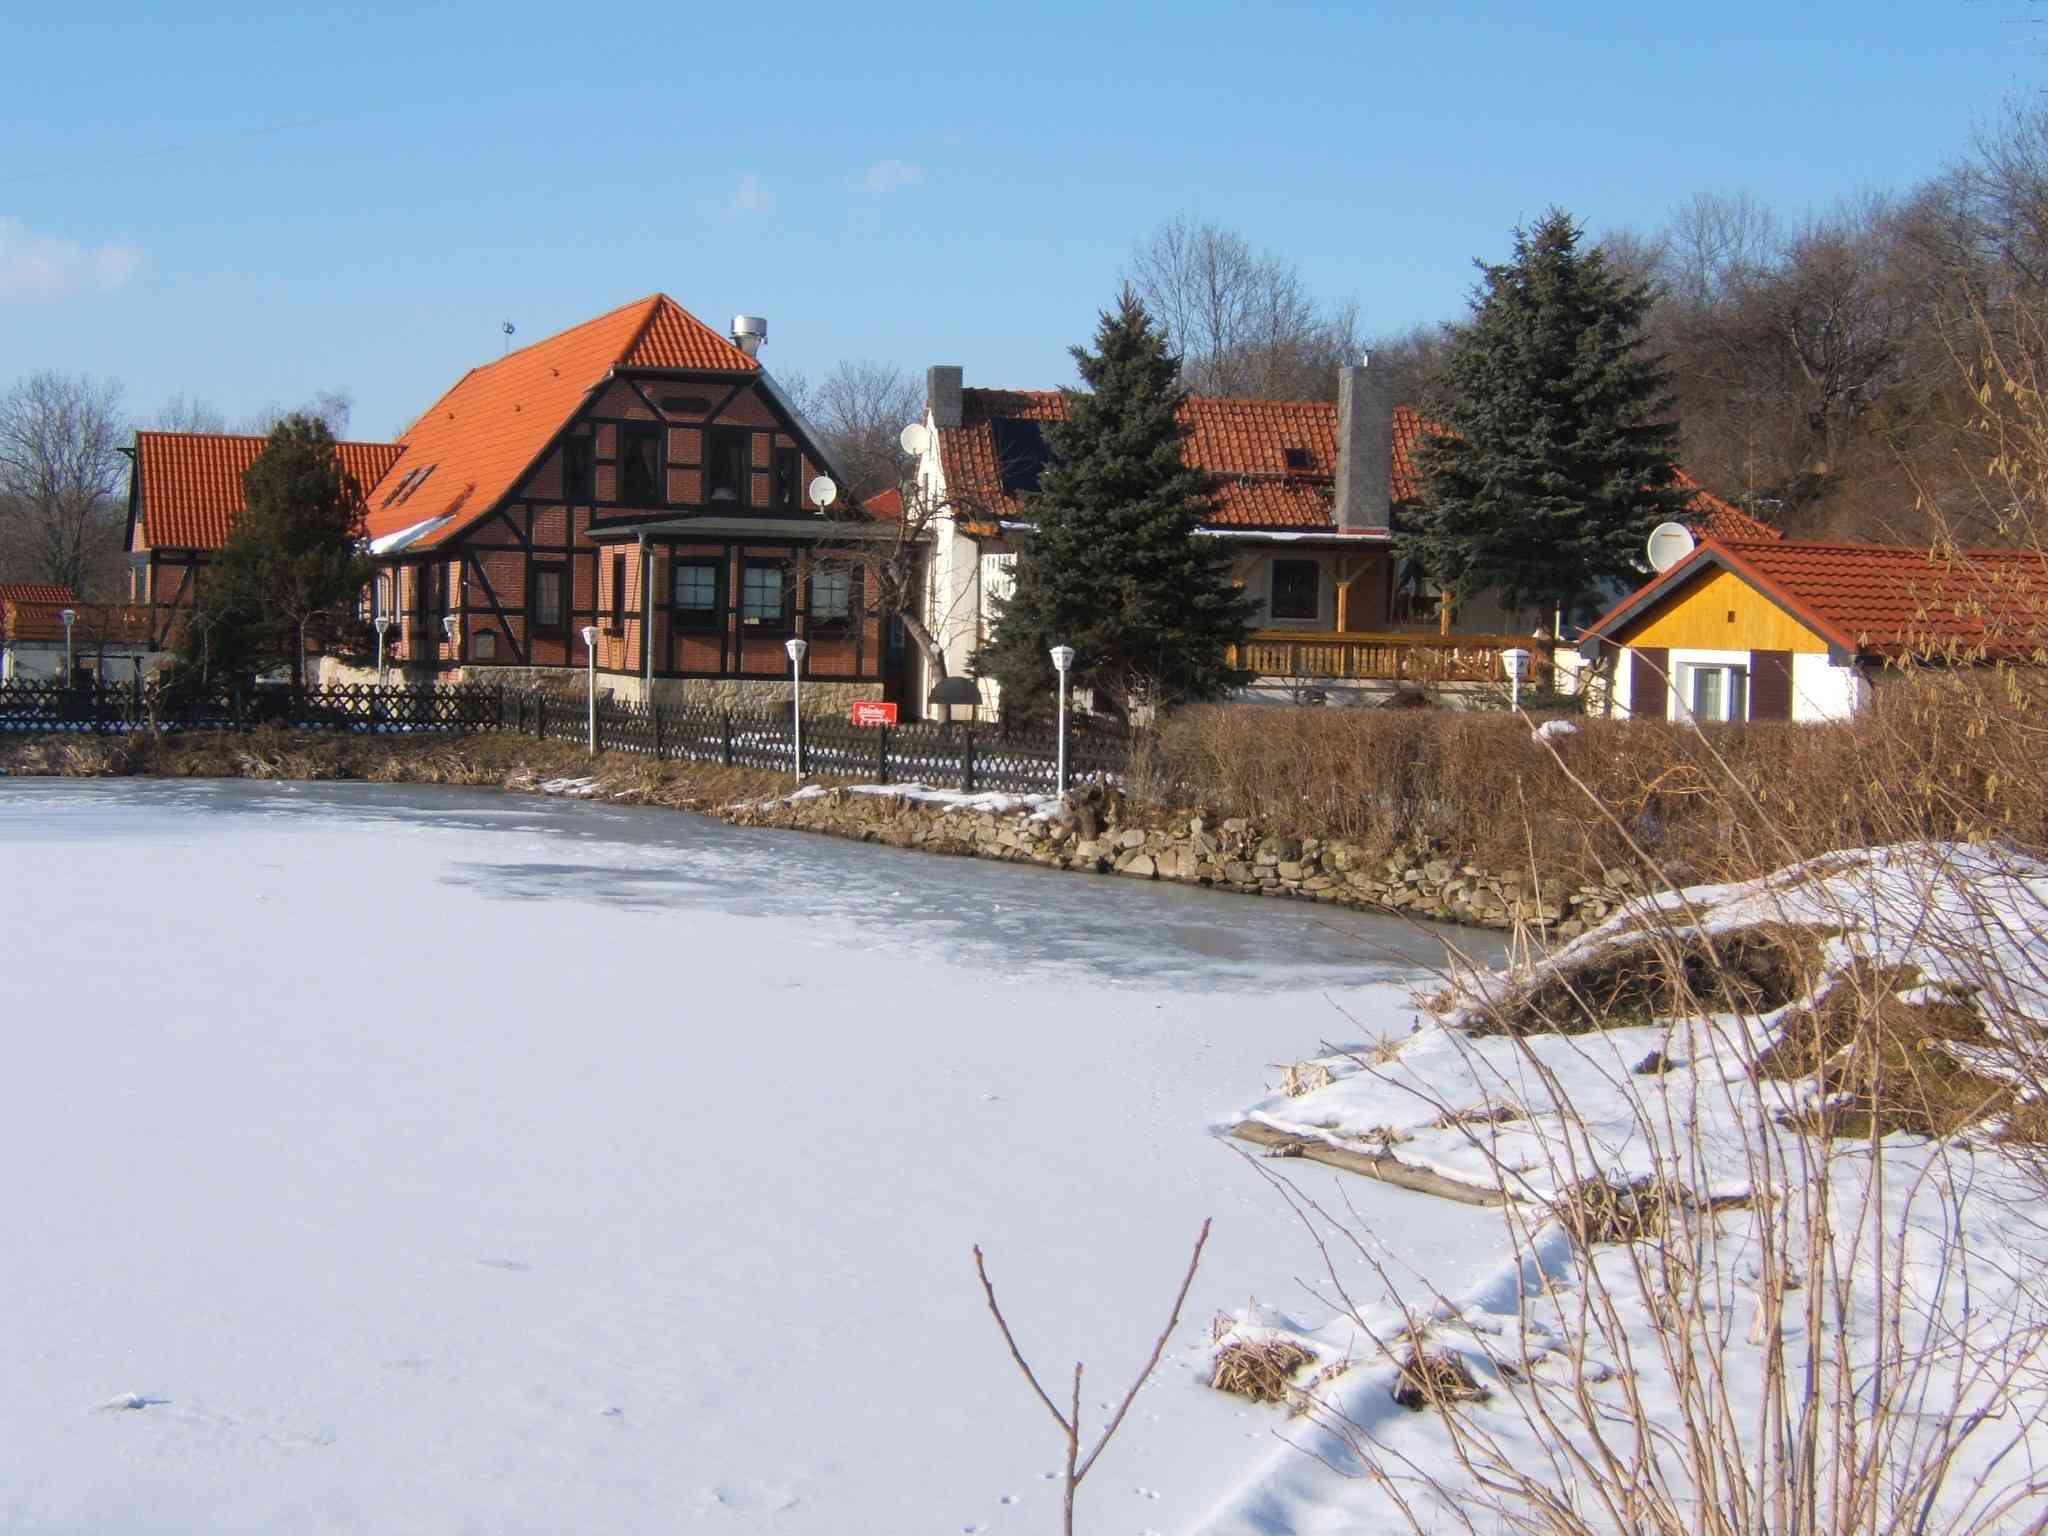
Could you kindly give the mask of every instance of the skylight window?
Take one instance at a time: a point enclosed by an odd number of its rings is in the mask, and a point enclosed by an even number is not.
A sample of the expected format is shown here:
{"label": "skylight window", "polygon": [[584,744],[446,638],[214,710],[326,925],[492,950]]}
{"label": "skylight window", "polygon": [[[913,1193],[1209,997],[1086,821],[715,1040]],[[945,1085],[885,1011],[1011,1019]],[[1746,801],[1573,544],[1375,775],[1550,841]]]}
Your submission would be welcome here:
{"label": "skylight window", "polygon": [[438,465],[430,464],[416,471],[417,478],[408,477],[409,484],[401,486],[398,500],[401,506],[426,482]]}
{"label": "skylight window", "polygon": [[1312,469],[1311,455],[1305,447],[1289,446],[1283,449],[1283,459],[1286,470],[1291,473],[1306,473]]}
{"label": "skylight window", "polygon": [[408,491],[414,478],[420,471],[416,468],[407,472],[381,503],[381,507],[389,507]]}

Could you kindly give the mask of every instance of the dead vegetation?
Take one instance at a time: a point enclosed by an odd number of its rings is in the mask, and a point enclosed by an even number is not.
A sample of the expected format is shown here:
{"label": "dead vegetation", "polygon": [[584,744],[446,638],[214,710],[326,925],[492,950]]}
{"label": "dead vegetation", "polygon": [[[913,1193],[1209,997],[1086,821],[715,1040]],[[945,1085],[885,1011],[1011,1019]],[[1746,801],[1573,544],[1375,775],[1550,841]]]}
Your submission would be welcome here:
{"label": "dead vegetation", "polygon": [[1255,1338],[1228,1338],[1221,1342],[1216,1352],[1209,1383],[1213,1389],[1265,1404],[1291,1400],[1298,1390],[1293,1384],[1294,1375],[1319,1357],[1301,1343],[1282,1337]]}
{"label": "dead vegetation", "polygon": [[1486,1401],[1491,1395],[1461,1356],[1445,1350],[1431,1349],[1418,1342],[1410,1344],[1390,1393],[1396,1404],[1414,1413],[1433,1408],[1443,1411],[1454,1405]]}
{"label": "dead vegetation", "polygon": [[1822,942],[1838,930],[1820,925],[1766,923],[1715,934],[1672,926],[1656,932],[1645,926],[1639,938],[1616,941],[1573,962],[1543,969],[1538,980],[1470,1020],[1468,1027],[1474,1034],[1576,1034],[1714,1012],[1764,1013],[1807,997],[1822,977]]}

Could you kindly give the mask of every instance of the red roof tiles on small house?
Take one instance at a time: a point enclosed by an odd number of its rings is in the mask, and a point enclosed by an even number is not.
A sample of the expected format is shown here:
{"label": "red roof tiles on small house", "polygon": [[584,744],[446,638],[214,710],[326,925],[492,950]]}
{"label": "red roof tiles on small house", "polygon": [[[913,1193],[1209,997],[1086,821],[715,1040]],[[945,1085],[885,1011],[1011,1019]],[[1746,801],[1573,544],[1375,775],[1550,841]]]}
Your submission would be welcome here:
{"label": "red roof tiles on small house", "polygon": [[[159,548],[212,550],[225,543],[231,524],[244,508],[242,478],[269,440],[261,436],[143,431],[137,433],[137,471],[142,489],[142,517],[147,543]],[[404,452],[399,444],[344,442],[336,445],[343,465],[367,494]]]}
{"label": "red roof tiles on small house", "polygon": [[60,583],[38,582],[0,582],[0,602],[11,602],[49,604],[74,604],[78,601],[77,594],[70,586]]}
{"label": "red roof tiles on small house", "polygon": [[[1336,405],[1323,401],[1275,401],[1189,396],[1180,415],[1188,427],[1186,461],[1217,476],[1215,527],[1288,531],[1335,530],[1333,498],[1337,451]],[[961,503],[989,508],[998,517],[1020,517],[1021,499],[1015,487],[1005,488],[997,423],[1005,421],[1044,423],[1065,420],[1067,398],[1062,392],[962,389],[962,424],[939,430],[941,460],[950,494]],[[1393,505],[1411,502],[1420,497],[1419,448],[1431,425],[1408,405],[1393,409],[1390,478]],[[1776,531],[1705,491],[1681,471],[1679,483],[1696,491],[1684,514],[1701,532],[1748,539],[1777,538]]]}
{"label": "red roof tiles on small house", "polygon": [[471,519],[490,510],[526,477],[589,394],[615,370],[623,368],[759,373],[759,363],[661,293],[578,325],[469,371],[398,439],[407,453],[404,469],[391,472],[371,492],[367,526],[376,540],[442,517],[450,521],[413,542],[413,548],[430,547],[455,534]]}
{"label": "red roof tiles on small house", "polygon": [[1588,644],[1609,640],[1704,573],[1723,568],[1756,588],[1836,649],[1851,654],[1890,656],[1956,650],[1975,656],[2041,659],[2048,644],[2048,559],[2031,550],[1977,549],[1946,554],[1915,546],[1787,541],[1726,542],[1710,536],[1687,558],[1624,599],[1586,631]]}

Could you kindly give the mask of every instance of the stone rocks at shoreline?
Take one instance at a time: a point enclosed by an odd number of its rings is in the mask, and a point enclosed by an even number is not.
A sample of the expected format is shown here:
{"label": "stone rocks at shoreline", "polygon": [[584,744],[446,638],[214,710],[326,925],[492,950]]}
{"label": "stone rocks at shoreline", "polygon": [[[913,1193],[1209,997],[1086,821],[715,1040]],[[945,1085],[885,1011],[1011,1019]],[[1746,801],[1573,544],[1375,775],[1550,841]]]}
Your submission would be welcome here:
{"label": "stone rocks at shoreline", "polygon": [[1220,820],[1184,815],[1158,825],[1142,819],[1112,790],[1093,785],[1070,793],[1062,804],[1002,812],[899,794],[831,789],[798,800],[779,799],[728,806],[721,814],[735,824],[804,829],[902,848],[1027,863],[1075,871],[1171,880],[1245,893],[1407,913],[1424,918],[1495,928],[1542,922],[1554,937],[1571,937],[1610,915],[1634,880],[1629,871],[1614,871],[1603,886],[1579,885],[1545,877],[1538,888],[1526,871],[1489,871],[1430,848],[1381,857],[1344,842],[1299,837],[1238,818]]}

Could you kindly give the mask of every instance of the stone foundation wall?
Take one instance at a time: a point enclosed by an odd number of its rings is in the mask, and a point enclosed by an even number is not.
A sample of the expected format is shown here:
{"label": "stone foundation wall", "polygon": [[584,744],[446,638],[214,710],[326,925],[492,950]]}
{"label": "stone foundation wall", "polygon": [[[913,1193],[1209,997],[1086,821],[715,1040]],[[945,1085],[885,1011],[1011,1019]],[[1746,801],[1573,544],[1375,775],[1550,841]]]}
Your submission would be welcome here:
{"label": "stone foundation wall", "polygon": [[1611,914],[1634,877],[1618,870],[1608,886],[1570,885],[1560,880],[1533,881],[1527,871],[1490,871],[1430,849],[1375,856],[1346,843],[1298,837],[1237,818],[1215,821],[1198,815],[1154,823],[1134,814],[1116,793],[1093,787],[1071,793],[1061,804],[1018,796],[982,796],[972,807],[929,802],[906,795],[833,789],[798,800],[780,799],[729,807],[724,818],[739,824],[796,828],[904,848],[1144,879],[1166,879],[1253,895],[1300,899],[1493,928],[1542,923],[1553,937],[1568,939]]}

